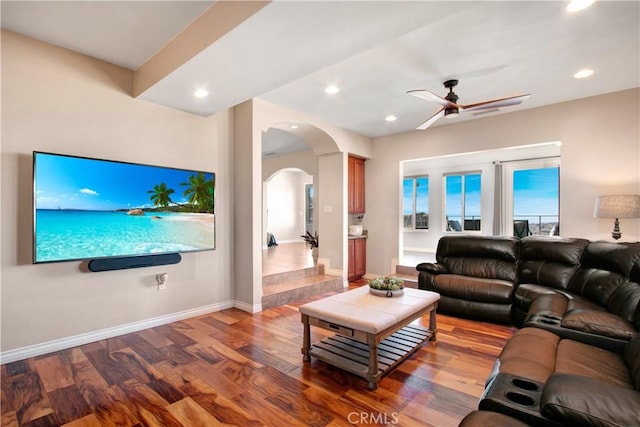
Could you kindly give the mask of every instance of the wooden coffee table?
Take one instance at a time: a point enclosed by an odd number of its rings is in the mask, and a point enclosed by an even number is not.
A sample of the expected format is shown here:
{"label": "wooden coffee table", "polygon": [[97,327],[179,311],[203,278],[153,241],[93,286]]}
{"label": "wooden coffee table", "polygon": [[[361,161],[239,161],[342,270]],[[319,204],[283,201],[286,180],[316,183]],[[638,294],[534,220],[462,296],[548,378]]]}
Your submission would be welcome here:
{"label": "wooden coffee table", "polygon": [[[376,389],[381,378],[390,372],[426,342],[436,340],[436,310],[440,295],[434,292],[408,288],[404,288],[404,295],[390,298],[370,295],[368,285],[303,305],[299,308],[304,329],[302,353],[304,362],[310,361],[312,356],[325,362],[367,379],[371,389]],[[310,325],[334,331],[335,335],[312,345],[310,341]],[[410,323],[430,312],[429,329]]]}

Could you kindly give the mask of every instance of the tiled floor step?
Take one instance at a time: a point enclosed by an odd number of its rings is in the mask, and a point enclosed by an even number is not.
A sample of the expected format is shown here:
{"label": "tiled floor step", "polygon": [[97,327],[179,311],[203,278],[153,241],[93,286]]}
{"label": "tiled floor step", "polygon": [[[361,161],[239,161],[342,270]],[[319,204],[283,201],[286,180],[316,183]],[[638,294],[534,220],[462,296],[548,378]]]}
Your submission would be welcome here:
{"label": "tiled floor step", "polygon": [[324,264],[318,264],[314,266],[290,271],[271,274],[263,276],[263,288],[281,284],[281,283],[304,279],[310,277],[324,274]]}
{"label": "tiled floor step", "polygon": [[344,289],[342,277],[319,274],[310,276],[285,280],[278,283],[272,283],[267,286],[263,285],[262,309],[266,309],[286,304],[330,291],[336,291]]}

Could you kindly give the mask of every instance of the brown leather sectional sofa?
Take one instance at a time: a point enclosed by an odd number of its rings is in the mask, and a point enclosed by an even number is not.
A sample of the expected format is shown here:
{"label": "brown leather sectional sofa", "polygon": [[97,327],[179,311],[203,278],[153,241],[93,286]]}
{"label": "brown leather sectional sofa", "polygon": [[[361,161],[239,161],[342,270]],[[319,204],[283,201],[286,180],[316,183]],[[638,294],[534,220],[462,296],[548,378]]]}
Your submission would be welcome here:
{"label": "brown leather sectional sofa", "polygon": [[640,243],[591,242],[584,239],[529,237],[520,240],[508,237],[444,236],[439,243],[435,262],[418,265],[420,288],[439,292],[441,296],[439,311],[461,316],[500,322],[511,322],[522,328],[509,339],[497,360],[478,407],[461,422],[460,426],[521,425],[544,426],[640,426],[640,274]]}
{"label": "brown leather sectional sofa", "polygon": [[533,236],[520,239],[508,237],[470,236],[445,236],[439,240],[436,256],[437,263],[423,263],[416,266],[419,273],[419,288],[440,293],[439,311],[459,316],[514,324],[518,326],[533,326],[549,330],[559,335],[617,351],[640,330],[640,243],[591,242],[584,239]]}
{"label": "brown leather sectional sofa", "polygon": [[636,335],[623,348],[621,352],[611,351],[577,341],[559,337],[553,333],[542,329],[528,327],[519,330],[510,338],[498,358],[479,402],[478,409],[463,419],[459,426],[509,426],[513,425],[548,426],[640,426],[640,335]]}

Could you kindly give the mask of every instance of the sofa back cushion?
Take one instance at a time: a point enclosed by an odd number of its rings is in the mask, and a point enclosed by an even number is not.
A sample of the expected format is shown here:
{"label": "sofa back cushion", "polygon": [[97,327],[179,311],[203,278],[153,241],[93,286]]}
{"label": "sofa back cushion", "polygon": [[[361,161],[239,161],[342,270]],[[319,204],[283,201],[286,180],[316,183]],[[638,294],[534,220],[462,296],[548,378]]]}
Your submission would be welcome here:
{"label": "sofa back cushion", "polygon": [[583,253],[589,242],[585,239],[549,237],[543,236],[531,236],[522,239],[520,250],[519,283],[534,284],[545,286],[557,289],[567,289],[574,274],[578,270]]}
{"label": "sofa back cushion", "polygon": [[[631,271],[630,280],[635,283],[640,287],[640,258],[634,266]],[[640,331],[640,296],[636,304],[635,313],[632,323],[633,323],[635,328]]]}
{"label": "sofa back cushion", "polygon": [[640,330],[640,283],[632,281],[626,281],[617,287],[610,297],[606,307],[608,312],[615,314],[628,321],[631,322],[636,330]]}
{"label": "sofa back cushion", "polygon": [[479,278],[504,280],[517,283],[517,267],[519,248],[519,239],[507,237],[473,236],[444,236],[439,241],[436,256],[437,262],[446,266],[449,273]]}
{"label": "sofa back cushion", "polygon": [[635,311],[635,305],[631,299],[626,302],[622,301],[624,298],[633,298],[635,286],[624,285],[629,281],[633,270],[640,257],[640,243],[614,243],[597,241],[589,243],[583,254],[580,268],[572,278],[568,289],[612,310],[617,314],[627,313],[624,317],[630,320],[630,312]]}

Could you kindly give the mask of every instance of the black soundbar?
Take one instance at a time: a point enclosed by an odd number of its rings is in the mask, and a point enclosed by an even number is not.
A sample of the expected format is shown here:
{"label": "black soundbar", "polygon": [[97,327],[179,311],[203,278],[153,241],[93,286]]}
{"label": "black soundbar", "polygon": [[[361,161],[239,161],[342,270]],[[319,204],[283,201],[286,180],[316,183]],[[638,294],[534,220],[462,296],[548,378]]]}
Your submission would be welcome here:
{"label": "black soundbar", "polygon": [[163,265],[176,264],[181,261],[181,255],[178,253],[173,253],[169,254],[145,255],[139,256],[96,259],[89,261],[88,265],[88,269],[93,272],[145,267]]}

